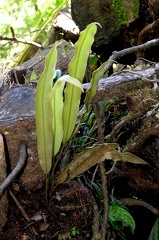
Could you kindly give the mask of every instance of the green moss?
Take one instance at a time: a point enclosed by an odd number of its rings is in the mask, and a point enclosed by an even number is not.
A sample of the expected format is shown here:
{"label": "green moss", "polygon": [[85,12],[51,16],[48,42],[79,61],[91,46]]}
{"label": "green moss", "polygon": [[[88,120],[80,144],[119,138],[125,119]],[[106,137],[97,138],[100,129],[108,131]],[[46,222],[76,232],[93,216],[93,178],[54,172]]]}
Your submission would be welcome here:
{"label": "green moss", "polygon": [[139,15],[139,9],[140,1],[138,0],[134,0],[134,4],[131,8],[131,9],[134,13],[134,17],[137,18]]}
{"label": "green moss", "polygon": [[[130,10],[132,11],[129,11],[124,7],[125,0],[112,0],[111,10],[112,8],[114,15],[114,16],[116,20],[116,25],[117,29],[119,29],[124,25],[128,24],[131,18],[130,14],[132,13],[130,12],[133,12],[133,18],[136,19],[134,18],[138,17],[139,4],[139,0],[134,0],[134,2],[133,6],[130,6]],[[129,2],[128,4],[130,4]]]}

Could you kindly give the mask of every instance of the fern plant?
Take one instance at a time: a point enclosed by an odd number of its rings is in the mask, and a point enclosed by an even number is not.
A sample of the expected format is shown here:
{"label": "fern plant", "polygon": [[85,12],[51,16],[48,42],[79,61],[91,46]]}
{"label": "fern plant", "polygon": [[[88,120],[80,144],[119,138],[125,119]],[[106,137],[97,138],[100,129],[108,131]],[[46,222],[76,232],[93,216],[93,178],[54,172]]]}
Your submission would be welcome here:
{"label": "fern plant", "polygon": [[[53,79],[55,75],[56,62],[57,56],[57,50],[56,45],[54,46],[46,58],[46,62],[44,71],[41,76],[38,83],[36,95],[36,118],[37,140],[37,144],[40,164],[47,177],[51,170],[52,174],[53,185],[54,183],[54,169],[57,163],[55,161],[55,157],[64,146],[71,138],[74,135],[77,125],[81,120],[88,110],[88,107],[95,95],[99,80],[103,71],[103,70],[107,63],[103,63],[97,70],[93,72],[91,82],[86,94],[83,107],[81,111],[79,111],[79,107],[82,89],[82,84],[87,64],[89,53],[94,40],[94,36],[97,30],[97,23],[90,23],[87,27],[80,35],[79,39],[75,45],[75,54],[68,67],[68,75],[61,76],[54,84]],[[59,175],[56,182],[56,185],[60,184],[69,179],[71,179],[82,173],[97,163],[99,163],[107,159],[111,159],[114,161],[128,161],[133,163],[146,164],[146,162],[139,158],[129,153],[121,153],[116,150],[118,148],[118,144],[112,143],[105,143],[92,146],[76,156],[74,160],[66,166],[66,167]]]}

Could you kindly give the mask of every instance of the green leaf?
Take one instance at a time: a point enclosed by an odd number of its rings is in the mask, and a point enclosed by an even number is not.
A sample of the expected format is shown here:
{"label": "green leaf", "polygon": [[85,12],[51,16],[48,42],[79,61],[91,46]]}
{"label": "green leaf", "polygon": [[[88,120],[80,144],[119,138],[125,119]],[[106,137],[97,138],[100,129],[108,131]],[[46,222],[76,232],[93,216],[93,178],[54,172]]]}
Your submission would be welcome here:
{"label": "green leaf", "polygon": [[52,121],[51,125],[52,127],[53,139],[52,138],[53,146],[53,156],[55,156],[58,152],[60,148],[62,142],[63,134],[63,120],[62,122],[63,117],[62,112],[63,114],[63,91],[65,83],[65,82],[60,81],[54,87],[52,91],[51,101],[52,117],[51,116]]}
{"label": "green leaf", "polygon": [[98,185],[98,183],[97,185],[94,181],[92,184],[93,188],[94,188],[100,202],[103,198],[103,196],[102,191]]}
{"label": "green leaf", "polygon": [[153,226],[150,234],[148,240],[158,240],[159,238],[159,218],[157,218],[155,223],[154,226]]}
{"label": "green leaf", "polygon": [[128,210],[126,206],[120,201],[112,195],[111,194],[109,195],[110,201],[110,205],[116,205],[121,207],[127,210]]}
{"label": "green leaf", "polygon": [[52,116],[52,123],[53,141],[53,156],[55,156],[58,152],[60,148],[62,142],[63,134],[63,104],[64,106],[63,99],[63,93],[64,87],[66,82],[68,82],[75,85],[76,86],[82,91],[83,91],[82,85],[78,80],[78,79],[71,77],[69,75],[65,75],[61,77],[56,81],[52,90],[51,102]]}
{"label": "green leaf", "polygon": [[83,88],[81,83],[77,78],[69,76],[70,75],[63,75],[65,76],[61,76],[56,82],[53,88],[53,89],[58,88],[56,87],[60,84],[59,83],[63,81],[64,82],[70,83],[70,84],[75,86],[80,89],[81,92],[83,92]]}
{"label": "green leaf", "polygon": [[[75,53],[74,57],[70,63],[68,67],[68,72],[70,76],[76,78],[77,78],[82,84],[85,73],[88,58],[92,43],[93,43],[95,34],[97,29],[96,23],[93,23],[88,25],[86,29],[82,32],[81,31],[80,37],[76,44],[75,45]],[[66,143],[68,139],[72,136],[75,126],[77,115],[78,114],[80,101],[81,93],[80,89],[75,86],[73,86],[69,83],[68,82],[65,91],[65,98],[63,115],[64,127],[64,131],[63,142]]]}
{"label": "green leaf", "polygon": [[80,33],[80,37],[78,41],[76,42],[75,47],[75,54],[73,58],[68,67],[68,71],[70,76],[75,77],[81,82],[82,82],[84,77],[87,64],[88,57],[91,49],[91,47],[94,41],[94,36],[97,30],[97,23],[92,23],[88,25],[85,30]]}
{"label": "green leaf", "polygon": [[52,82],[53,77],[55,73],[55,68],[57,56],[57,51],[56,46],[54,46],[46,58],[45,68],[39,80],[37,87],[35,102],[35,114],[36,122],[37,140],[37,144],[39,159],[41,167],[46,174],[50,171],[52,163],[52,138],[53,138],[51,130],[51,111],[50,102],[51,98]]}
{"label": "green leaf", "polygon": [[37,76],[34,70],[33,70],[30,77],[30,81],[33,80],[37,79]]}
{"label": "green leaf", "polygon": [[101,77],[104,69],[107,63],[108,62],[106,62],[102,64],[97,70],[93,72],[91,81],[89,87],[86,92],[86,96],[84,102],[87,107],[88,107],[88,106],[92,101],[96,93],[96,92],[98,85],[99,80]]}
{"label": "green leaf", "polygon": [[85,100],[84,101],[84,105],[80,111],[78,112],[77,119],[76,123],[78,124],[80,123],[82,118],[84,117],[88,110],[88,106],[92,101],[96,93],[96,92],[98,85],[99,79],[101,78],[103,71],[103,70],[107,63],[106,62],[102,64],[97,70],[93,72],[91,81],[89,87],[86,92]]}
{"label": "green leaf", "polygon": [[111,223],[112,227],[116,229],[117,230],[122,230],[124,226],[125,227],[130,227],[130,228],[132,232],[133,233],[134,233],[135,227],[135,222],[133,218],[129,212],[121,207],[116,205],[113,205],[109,207],[109,212],[108,221]]}
{"label": "green leaf", "polygon": [[107,144],[98,144],[93,146],[93,147],[88,148],[87,147],[85,151],[79,154],[77,154],[75,159],[69,164],[66,167],[60,174],[57,179],[57,185],[64,182],[69,179],[71,179],[77,176],[90,168],[100,161],[104,161],[105,159],[105,153],[110,151],[113,150],[118,147],[118,144],[109,143]]}
{"label": "green leaf", "polygon": [[89,64],[91,67],[95,65],[97,65],[97,63],[99,59],[97,55],[93,54],[91,54],[89,58]]}

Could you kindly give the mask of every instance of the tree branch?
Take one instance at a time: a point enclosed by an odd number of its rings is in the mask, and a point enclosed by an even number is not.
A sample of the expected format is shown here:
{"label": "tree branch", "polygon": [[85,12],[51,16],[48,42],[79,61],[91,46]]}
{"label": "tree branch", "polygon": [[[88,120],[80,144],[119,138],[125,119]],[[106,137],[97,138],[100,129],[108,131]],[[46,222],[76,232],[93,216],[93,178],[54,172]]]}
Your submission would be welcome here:
{"label": "tree branch", "polygon": [[11,27],[10,27],[12,35],[12,37],[9,37],[0,35],[0,40],[12,41],[21,43],[29,45],[34,46],[41,49],[45,49],[45,47],[40,44],[37,43],[32,41],[26,41],[21,39],[17,37],[15,33],[13,28]]}
{"label": "tree branch", "polygon": [[128,198],[122,198],[124,199],[119,199],[124,205],[131,206],[138,206],[136,205],[142,206],[146,208],[156,215],[159,215],[159,210],[155,208],[151,205],[141,200]]}
{"label": "tree branch", "polygon": [[146,43],[136,46],[135,46],[121,50],[122,51],[114,51],[108,60],[108,64],[106,66],[103,71],[103,75],[102,73],[103,77],[107,71],[111,68],[114,62],[115,61],[120,58],[126,55],[137,52],[141,50],[144,50],[150,48],[154,46],[159,45],[159,38],[155,39],[154,39],[146,42]]}

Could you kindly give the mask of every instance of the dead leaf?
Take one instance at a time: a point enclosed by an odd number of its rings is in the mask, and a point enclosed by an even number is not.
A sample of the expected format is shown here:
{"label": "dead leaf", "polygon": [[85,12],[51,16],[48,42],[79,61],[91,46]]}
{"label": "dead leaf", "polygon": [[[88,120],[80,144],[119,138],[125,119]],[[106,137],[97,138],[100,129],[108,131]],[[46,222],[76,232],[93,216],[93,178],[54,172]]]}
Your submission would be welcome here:
{"label": "dead leaf", "polygon": [[118,148],[118,144],[112,143],[105,143],[103,144],[94,145],[94,146],[90,148],[86,148],[85,151],[77,155],[75,159],[69,164],[66,167],[60,174],[57,179],[57,185],[62,183],[69,179],[72,179],[77,176],[81,174],[93,166],[97,163],[101,163],[102,162],[106,159],[116,161],[130,162],[136,164],[149,164],[142,159],[128,152],[122,153],[121,153],[114,149]]}
{"label": "dead leaf", "polygon": [[[128,152],[121,153],[116,150],[112,150],[114,151],[106,152],[105,157],[107,159],[114,160],[112,161],[117,161],[130,162],[136,164],[148,164],[147,162],[140,158],[135,155],[132,154]],[[101,162],[100,160],[97,162]]]}
{"label": "dead leaf", "polygon": [[40,223],[39,231],[46,231],[47,229],[50,225],[51,224],[46,223],[42,223],[41,225]]}
{"label": "dead leaf", "polygon": [[76,158],[69,164],[66,167],[60,174],[57,179],[57,185],[64,182],[69,179],[72,179],[77,176],[84,172],[93,166],[100,161],[101,162],[105,160],[105,156],[106,152],[109,152],[117,148],[118,148],[118,144],[112,143],[105,143],[103,144],[97,144],[90,148],[86,148],[85,151],[79,154],[77,154]]}

